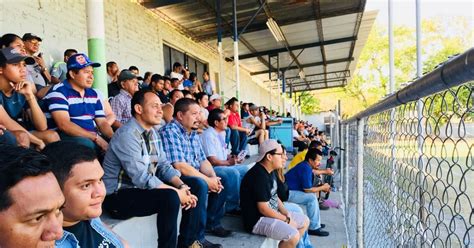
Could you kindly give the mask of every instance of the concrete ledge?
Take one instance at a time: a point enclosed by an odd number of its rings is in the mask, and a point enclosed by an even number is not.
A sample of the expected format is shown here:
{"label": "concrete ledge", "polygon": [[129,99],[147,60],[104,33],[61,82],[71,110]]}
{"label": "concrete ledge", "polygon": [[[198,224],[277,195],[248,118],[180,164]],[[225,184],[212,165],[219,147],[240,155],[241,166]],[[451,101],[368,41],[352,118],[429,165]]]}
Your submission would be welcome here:
{"label": "concrete ledge", "polygon": [[[156,222],[157,214],[144,217],[135,217],[125,220],[112,219],[106,212],[101,217],[102,221],[111,227],[113,231],[119,235],[129,243],[131,247],[150,248],[157,248],[157,233]],[[225,216],[222,221],[224,227],[232,230],[235,233],[230,237],[226,238],[222,238],[206,235],[206,237],[209,241],[222,244],[225,248],[240,247],[252,248],[256,247],[265,248],[278,247],[279,241],[256,235],[252,235],[244,231],[240,218]],[[181,211],[177,220],[181,221]]]}

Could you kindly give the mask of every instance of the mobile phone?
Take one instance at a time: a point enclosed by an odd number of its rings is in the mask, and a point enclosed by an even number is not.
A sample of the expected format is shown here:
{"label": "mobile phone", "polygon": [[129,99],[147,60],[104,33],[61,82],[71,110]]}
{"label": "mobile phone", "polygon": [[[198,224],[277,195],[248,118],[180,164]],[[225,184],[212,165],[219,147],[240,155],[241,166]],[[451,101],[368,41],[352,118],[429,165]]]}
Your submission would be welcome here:
{"label": "mobile phone", "polygon": [[247,154],[247,151],[246,150],[242,150],[238,155],[237,158],[239,161],[243,160]]}
{"label": "mobile phone", "polygon": [[41,51],[38,55],[38,57],[42,58],[43,53]]}

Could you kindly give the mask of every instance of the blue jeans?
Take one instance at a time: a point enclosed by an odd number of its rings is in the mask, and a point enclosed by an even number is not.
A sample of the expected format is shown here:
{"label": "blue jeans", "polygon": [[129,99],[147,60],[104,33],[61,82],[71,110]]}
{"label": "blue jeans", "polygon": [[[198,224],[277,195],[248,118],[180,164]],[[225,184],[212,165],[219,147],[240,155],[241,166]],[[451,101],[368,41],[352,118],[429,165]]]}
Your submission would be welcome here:
{"label": "blue jeans", "polygon": [[16,146],[17,144],[16,137],[10,132],[6,130],[4,130],[3,133],[3,135],[0,135],[0,144],[4,144]]}
{"label": "blue jeans", "polygon": [[[313,248],[311,241],[308,235],[307,231],[306,230],[304,234],[301,238],[296,247],[297,248]],[[284,202],[284,205],[287,210],[287,211],[294,212],[302,214],[304,214],[304,213],[300,206],[297,204],[289,202]]]}
{"label": "blue jeans", "polygon": [[230,129],[230,138],[231,148],[231,152],[233,155],[237,155],[241,152],[239,151],[245,150],[245,149],[247,145],[247,135],[245,132],[241,132],[237,130]]}
{"label": "blue jeans", "polygon": [[293,190],[289,190],[289,197],[288,201],[291,202],[303,205],[306,207],[306,211],[309,219],[310,219],[310,223],[309,228],[311,230],[315,230],[319,229],[321,225],[320,220],[320,214],[319,203],[315,193],[306,193],[302,191]]}
{"label": "blue jeans", "polygon": [[[181,176],[181,180],[191,188],[191,192],[198,198],[197,206],[194,208],[183,212],[181,224],[181,228],[185,227],[193,230],[186,230],[188,237],[179,238],[187,241],[183,243],[189,244],[189,241],[199,240],[200,241],[204,241],[205,228],[212,229],[222,226],[220,222],[225,213],[224,210],[224,206],[227,195],[226,194],[226,188],[228,182],[228,178],[220,175],[222,184],[224,185],[224,189],[219,194],[215,193],[208,193],[208,184],[202,179],[197,177]],[[193,237],[192,234],[196,234]]]}
{"label": "blue jeans", "polygon": [[225,208],[225,212],[227,212],[239,209],[240,189],[241,180],[242,180],[245,174],[249,169],[249,165],[235,165],[233,166],[215,166],[214,169],[217,175],[222,178],[225,177],[227,178],[227,185],[224,185],[225,190],[226,188],[227,196]]}

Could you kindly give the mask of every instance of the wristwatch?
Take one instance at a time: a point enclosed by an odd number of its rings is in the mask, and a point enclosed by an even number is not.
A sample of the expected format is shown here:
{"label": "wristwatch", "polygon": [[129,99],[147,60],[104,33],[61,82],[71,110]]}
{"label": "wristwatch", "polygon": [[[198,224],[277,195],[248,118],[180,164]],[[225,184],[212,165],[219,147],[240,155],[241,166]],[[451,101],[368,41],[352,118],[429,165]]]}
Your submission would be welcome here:
{"label": "wristwatch", "polygon": [[285,222],[289,224],[291,220],[289,216],[286,216],[286,218]]}
{"label": "wristwatch", "polygon": [[181,189],[185,186],[188,186],[184,183],[181,184],[176,188]]}

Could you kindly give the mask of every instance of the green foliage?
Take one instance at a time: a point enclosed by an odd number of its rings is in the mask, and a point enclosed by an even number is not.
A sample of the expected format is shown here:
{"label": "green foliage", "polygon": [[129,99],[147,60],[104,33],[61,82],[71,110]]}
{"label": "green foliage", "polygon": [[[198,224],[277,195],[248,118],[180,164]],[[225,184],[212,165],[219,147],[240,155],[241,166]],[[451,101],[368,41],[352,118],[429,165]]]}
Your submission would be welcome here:
{"label": "green foliage", "polygon": [[[357,67],[350,81],[343,91],[325,94],[329,90],[318,91],[313,94],[325,105],[318,108],[323,111],[334,108],[338,98],[342,100],[343,115],[350,116],[359,112],[382,99],[388,93],[389,77],[389,54],[388,33],[385,27],[375,24],[372,29],[364,48],[359,57]],[[422,21],[422,49],[423,71],[428,72],[433,70],[436,65],[447,60],[449,56],[469,50],[474,31],[466,29],[470,20],[460,17],[441,21],[441,19],[430,19]],[[416,77],[416,33],[414,28],[405,26],[394,26],[394,58],[395,70],[394,74],[395,84],[395,91],[400,89],[403,83],[411,81]],[[435,99],[433,103],[433,113],[441,113],[442,103]],[[465,92],[457,97],[469,97]],[[315,107],[310,107],[309,109],[315,109]]]}
{"label": "green foliage", "polygon": [[306,115],[314,114],[315,113],[321,110],[319,106],[320,106],[320,101],[313,95],[305,91],[306,92],[297,93],[297,100],[299,97],[299,100],[301,104],[301,111]]}

